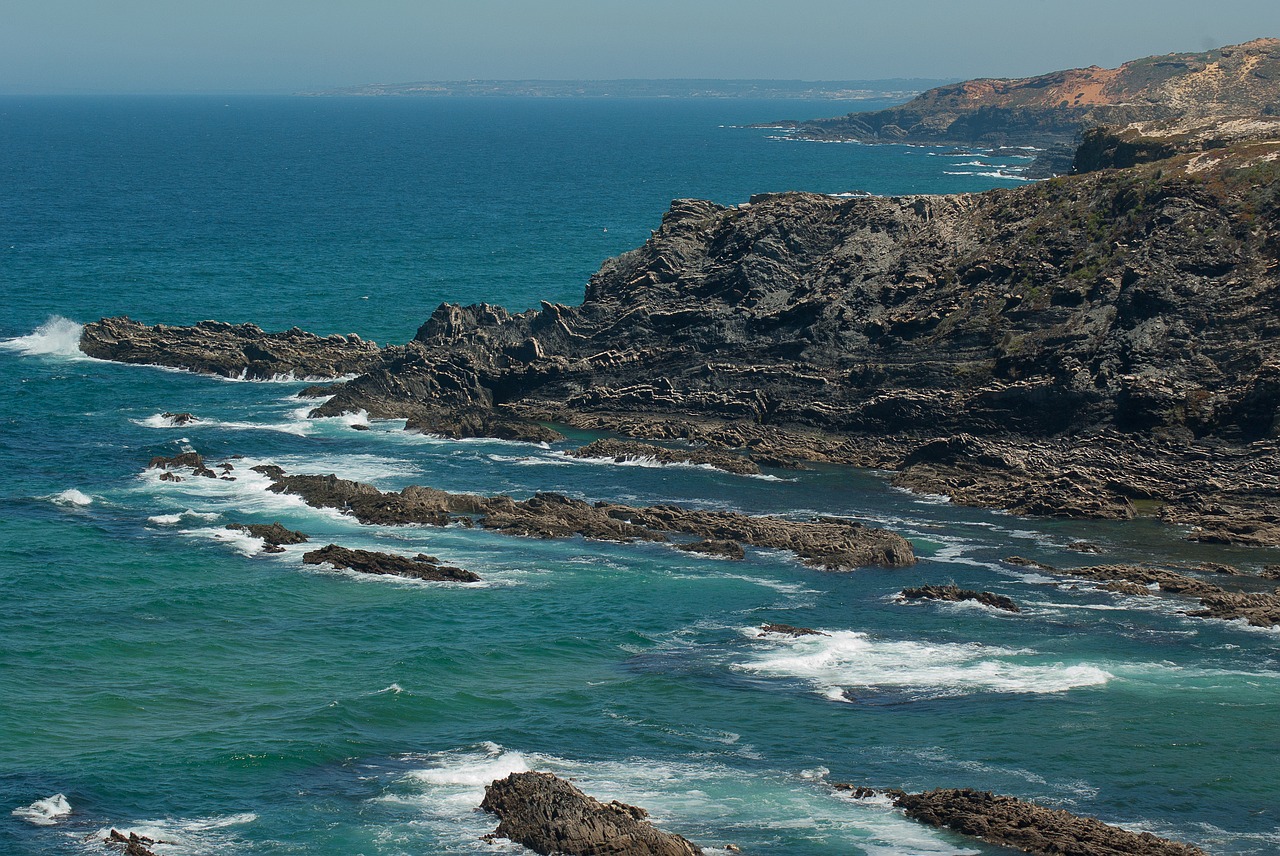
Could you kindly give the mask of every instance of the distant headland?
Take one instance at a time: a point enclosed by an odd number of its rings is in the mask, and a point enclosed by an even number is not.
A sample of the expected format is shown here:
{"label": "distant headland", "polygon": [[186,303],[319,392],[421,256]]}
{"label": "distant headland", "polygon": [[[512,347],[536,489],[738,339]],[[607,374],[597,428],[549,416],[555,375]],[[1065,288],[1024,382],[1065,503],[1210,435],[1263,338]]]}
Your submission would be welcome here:
{"label": "distant headland", "polygon": [[816,99],[846,101],[892,99],[907,100],[925,91],[955,80],[896,78],[895,79],[822,81],[749,79],[637,79],[599,80],[479,80],[365,84],[342,88],[301,92],[304,96],[512,97],[569,98],[629,98],[633,97],[684,98]]}

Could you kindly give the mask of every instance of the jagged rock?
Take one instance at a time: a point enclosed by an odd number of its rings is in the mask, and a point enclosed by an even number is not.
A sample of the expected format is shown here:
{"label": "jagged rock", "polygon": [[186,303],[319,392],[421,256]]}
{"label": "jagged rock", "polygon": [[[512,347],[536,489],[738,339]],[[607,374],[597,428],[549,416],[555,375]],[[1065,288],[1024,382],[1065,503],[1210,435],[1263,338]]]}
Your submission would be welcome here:
{"label": "jagged rock", "polygon": [[329,336],[319,337],[296,328],[280,333],[266,333],[252,324],[232,325],[214,321],[205,321],[191,327],[147,326],[126,317],[105,319],[86,325],[80,343],[80,349],[89,356],[129,363],[170,366],[208,374],[255,379],[270,379],[280,375],[336,377],[366,370],[379,358],[380,350],[374,343],[361,341],[358,337]]}
{"label": "jagged rock", "polygon": [[865,566],[906,567],[916,562],[910,543],[895,533],[834,518],[799,521],[776,517],[754,517],[734,512],[692,510],[670,505],[638,507],[606,502],[591,503],[553,493],[539,493],[521,502],[505,496],[483,497],[467,494],[453,494],[427,487],[410,486],[397,493],[384,493],[373,486],[328,475],[289,475],[271,464],[252,468],[272,479],[271,492],[296,494],[313,506],[339,509],[364,523],[388,525],[417,524],[443,526],[453,523],[472,524],[507,534],[543,538],[582,537],[616,542],[646,541],[665,542],[670,534],[693,535],[711,541],[720,541],[789,551],[807,564],[836,572]]}
{"label": "jagged rock", "polygon": [[809,628],[777,623],[769,623],[761,626],[761,631],[759,635],[761,637],[772,634],[796,637],[812,635],[829,636],[829,634]]}
{"label": "jagged rock", "polygon": [[114,848],[122,851],[127,856],[158,856],[155,852],[149,849],[151,845],[168,843],[130,832],[125,834],[112,827],[105,838],[105,843]]}
{"label": "jagged rock", "polygon": [[745,558],[745,550],[738,542],[730,540],[712,540],[708,539],[695,542],[676,544],[677,549],[689,552],[693,552],[736,560],[741,560]]}
{"label": "jagged rock", "polygon": [[160,415],[172,425],[176,427],[188,424],[196,420],[193,414],[186,412],[165,412]]}
{"label": "jagged rock", "polygon": [[564,438],[558,431],[532,421],[501,416],[487,409],[458,407],[422,409],[410,415],[406,421],[406,430],[458,439],[477,437],[493,437],[499,439],[537,443],[552,443]]}
{"label": "jagged rock", "polygon": [[1042,570],[1050,572],[1057,572],[1056,568],[1050,565],[1034,560],[1019,556],[1011,556],[1003,559],[1004,563],[1020,567],[1025,567]]}
{"label": "jagged rock", "polygon": [[612,459],[617,462],[651,460],[662,463],[680,463],[710,466],[734,474],[760,474],[760,469],[757,463],[743,456],[707,449],[675,449],[641,442],[611,439],[599,439],[577,449],[570,450],[565,454],[578,458]]}
{"label": "jagged rock", "polygon": [[924,599],[956,602],[972,600],[993,608],[1015,613],[1021,612],[1019,606],[1010,598],[992,593],[961,589],[955,585],[928,585],[904,589],[901,593],[902,597],[909,600]]}
{"label": "jagged rock", "polygon": [[938,789],[918,794],[901,794],[894,797],[895,804],[904,809],[908,817],[936,827],[949,829],[993,843],[1044,856],[1206,856],[1200,848],[1157,837],[1149,833],[1136,833],[1057,809],[1051,809],[1012,797],[965,789]]}
{"label": "jagged rock", "polygon": [[227,524],[225,528],[229,530],[237,530],[247,532],[254,537],[262,539],[264,543],[263,551],[269,553],[284,553],[283,545],[291,545],[308,542],[310,538],[301,532],[290,530],[277,521],[270,524]]}
{"label": "jagged rock", "polygon": [[585,794],[568,782],[546,773],[514,773],[487,786],[481,808],[498,816],[501,821],[494,834],[515,841],[540,854],[568,854],[578,856],[695,856],[703,851],[683,837],[657,829],[646,820],[647,811],[616,801],[605,804]]}
{"label": "jagged rock", "polygon": [[345,548],[331,543],[323,548],[305,553],[302,560],[306,564],[319,564],[326,563],[340,569],[349,569],[357,572],[378,575],[390,575],[430,581],[476,582],[482,579],[472,572],[455,567],[443,565],[434,557],[423,554],[411,557],[393,554]]}
{"label": "jagged rock", "polygon": [[[194,452],[185,452],[171,457],[155,456],[150,461],[147,468],[169,470],[177,468],[190,468],[196,476],[211,478],[218,478],[217,474],[206,465],[201,455]],[[161,473],[161,480],[181,481],[180,477],[165,479],[165,475],[174,475],[169,473]]]}

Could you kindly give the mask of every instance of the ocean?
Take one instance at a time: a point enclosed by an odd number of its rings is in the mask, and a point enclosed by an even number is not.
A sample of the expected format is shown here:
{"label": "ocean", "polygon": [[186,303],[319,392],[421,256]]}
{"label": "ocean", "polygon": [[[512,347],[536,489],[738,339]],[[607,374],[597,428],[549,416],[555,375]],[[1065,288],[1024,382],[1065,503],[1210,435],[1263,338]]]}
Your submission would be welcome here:
{"label": "ocean", "polygon": [[[75,349],[80,324],[110,314],[175,325],[209,318],[405,342],[441,301],[497,303],[517,312],[545,300],[575,304],[600,261],[643,243],[673,198],[700,197],[731,205],[765,191],[940,193],[1018,186],[1032,153],[800,142],[753,124],[878,107],[873,103],[674,99],[76,98],[0,98],[0,490],[0,591],[0,850],[17,854],[98,854],[110,827],[155,837],[157,854],[478,854],[526,852],[512,843],[480,841],[498,822],[477,809],[487,782],[519,769],[555,771],[594,796],[636,804],[710,852],[891,856],[1009,852],[910,822],[884,800],[849,801],[830,782],[901,788],[972,787],[1019,796],[1233,855],[1278,852],[1280,633],[1184,616],[1185,599],[1120,596],[1001,561],[1015,554],[1063,567],[1095,561],[1066,546],[1081,540],[1100,546],[1105,561],[1228,562],[1250,571],[1280,561],[1280,552],[1192,544],[1163,524],[1024,519],[892,489],[884,474],[828,465],[749,478],[691,466],[626,466],[564,457],[587,433],[551,446],[409,435],[398,422],[307,418],[300,382],[237,382],[87,359]],[[409,484],[526,497],[539,490],[639,504],[666,502],[755,513],[845,516],[907,534],[922,559],[914,568],[829,574],[761,549],[734,563],[659,545],[533,540],[468,529],[366,526],[274,493],[248,467],[269,461],[297,473],[334,473],[394,490]],[[411,554],[423,551],[480,574],[479,584],[414,583],[304,566],[301,553],[327,543]],[[1018,615],[971,604],[906,604],[895,596],[904,586],[949,582],[1014,598]],[[234,466],[235,479],[162,482],[147,461],[189,449]],[[274,556],[225,524],[279,521],[312,539]],[[791,638],[759,634],[772,621],[815,628],[827,635]],[[175,427],[165,412],[191,412],[197,420]]]}

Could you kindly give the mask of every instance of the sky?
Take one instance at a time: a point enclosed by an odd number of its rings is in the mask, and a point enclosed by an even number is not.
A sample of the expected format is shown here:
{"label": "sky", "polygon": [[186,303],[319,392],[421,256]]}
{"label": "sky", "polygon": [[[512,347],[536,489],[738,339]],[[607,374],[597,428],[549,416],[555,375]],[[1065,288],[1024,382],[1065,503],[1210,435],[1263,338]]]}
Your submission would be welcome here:
{"label": "sky", "polygon": [[1143,55],[1204,49],[1280,33],[1279,0],[762,0],[277,0],[0,0],[0,93],[289,92],[374,83],[484,79],[751,78],[822,80],[1023,76],[1094,64],[1110,67]]}

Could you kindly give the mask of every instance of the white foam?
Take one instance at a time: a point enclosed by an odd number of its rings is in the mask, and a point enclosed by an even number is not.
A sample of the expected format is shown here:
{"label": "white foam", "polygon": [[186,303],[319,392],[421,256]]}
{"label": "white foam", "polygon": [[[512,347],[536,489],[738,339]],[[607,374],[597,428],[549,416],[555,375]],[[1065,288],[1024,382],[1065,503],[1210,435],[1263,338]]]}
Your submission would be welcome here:
{"label": "white foam", "polygon": [[54,315],[28,335],[4,340],[0,340],[0,347],[24,355],[48,355],[78,358],[88,358],[80,350],[79,345],[83,330],[83,325],[61,316]]}
{"label": "white foam", "polygon": [[127,837],[132,833],[155,841],[156,845],[148,847],[158,854],[171,853],[196,853],[241,852],[245,847],[229,829],[258,821],[257,813],[246,812],[232,815],[190,818],[168,818],[138,821],[127,826],[116,825],[99,829],[92,837],[100,841],[107,841],[113,829]]}
{"label": "white foam", "polygon": [[77,489],[71,488],[47,498],[55,504],[65,506],[83,507],[92,504],[93,498]]}
{"label": "white foam", "polygon": [[431,785],[459,786],[478,789],[481,799],[483,795],[483,788],[494,781],[514,773],[527,771],[531,769],[524,755],[518,752],[505,750],[496,744],[489,743],[484,745],[481,751],[463,751],[443,754],[433,758],[431,766],[410,773],[409,777],[416,781]]}
{"label": "white foam", "polygon": [[219,518],[221,514],[214,512],[199,512],[192,509],[187,509],[181,512],[151,516],[146,519],[151,524],[168,526],[175,525],[181,522],[185,519],[212,520]]}
{"label": "white foam", "polygon": [[[858,631],[834,630],[827,635],[792,637],[773,634],[756,643],[752,658],[733,666],[736,670],[760,675],[798,679],[811,684],[821,695],[840,702],[864,690],[889,689],[932,697],[965,695],[977,692],[1020,693],[1051,693],[1104,684],[1114,676],[1095,665],[1027,662],[1036,652],[968,643],[935,643],[882,640]],[[759,627],[743,628],[743,635],[756,640]]]}
{"label": "white foam", "polygon": [[244,530],[219,528],[201,528],[192,530],[190,534],[211,539],[218,542],[227,544],[239,553],[250,557],[258,555],[262,550],[265,543],[263,539],[253,536]]}
{"label": "white foam", "polygon": [[14,809],[11,814],[35,825],[42,826],[49,826],[57,823],[59,819],[71,814],[72,806],[63,794],[59,793],[49,797],[37,800],[27,806]]}
{"label": "white foam", "polygon": [[613,457],[583,457],[571,456],[564,452],[551,453],[571,463],[648,468],[674,468],[693,469],[723,473],[731,475],[741,475],[768,481],[793,481],[766,474],[733,473],[708,463],[697,463],[685,461],[673,462],[661,461],[653,457],[629,457],[619,460]]}

